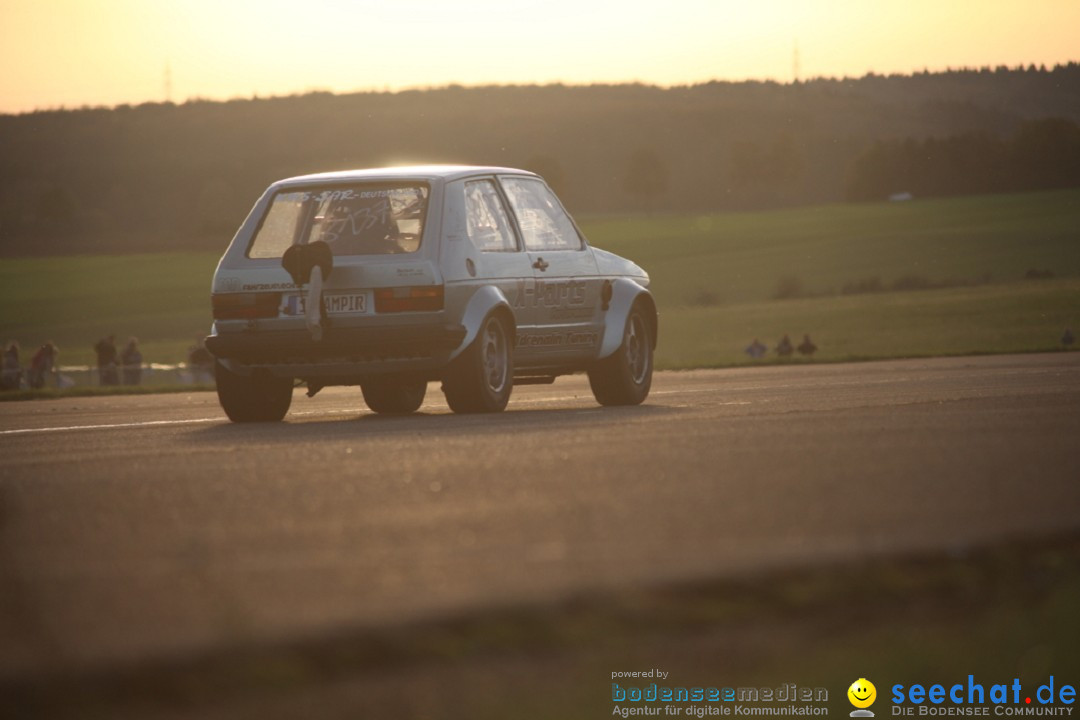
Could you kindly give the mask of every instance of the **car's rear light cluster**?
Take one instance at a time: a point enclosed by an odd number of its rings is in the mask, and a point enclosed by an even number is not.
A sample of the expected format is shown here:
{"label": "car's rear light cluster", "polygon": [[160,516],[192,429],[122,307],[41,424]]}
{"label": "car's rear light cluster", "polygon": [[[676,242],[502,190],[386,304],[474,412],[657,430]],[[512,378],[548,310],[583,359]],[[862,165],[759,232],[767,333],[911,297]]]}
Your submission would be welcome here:
{"label": "car's rear light cluster", "polygon": [[212,294],[213,318],[218,319],[252,319],[277,317],[281,303],[281,292],[263,292],[261,293],[240,293]]}
{"label": "car's rear light cluster", "polygon": [[410,312],[429,312],[442,310],[444,306],[444,286],[437,286],[383,288],[375,290],[375,307],[376,313]]}

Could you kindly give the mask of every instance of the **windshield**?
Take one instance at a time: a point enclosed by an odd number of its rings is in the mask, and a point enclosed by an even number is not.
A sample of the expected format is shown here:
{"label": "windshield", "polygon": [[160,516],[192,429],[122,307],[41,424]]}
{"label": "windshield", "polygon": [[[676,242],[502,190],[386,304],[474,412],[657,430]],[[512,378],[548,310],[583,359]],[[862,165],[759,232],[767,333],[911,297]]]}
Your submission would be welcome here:
{"label": "windshield", "polygon": [[416,252],[420,245],[427,204],[428,187],[416,184],[389,186],[385,185],[351,184],[349,185],[293,190],[276,194],[262,221],[248,252],[250,258],[279,258],[290,245],[322,241],[328,244],[335,255],[372,255]]}

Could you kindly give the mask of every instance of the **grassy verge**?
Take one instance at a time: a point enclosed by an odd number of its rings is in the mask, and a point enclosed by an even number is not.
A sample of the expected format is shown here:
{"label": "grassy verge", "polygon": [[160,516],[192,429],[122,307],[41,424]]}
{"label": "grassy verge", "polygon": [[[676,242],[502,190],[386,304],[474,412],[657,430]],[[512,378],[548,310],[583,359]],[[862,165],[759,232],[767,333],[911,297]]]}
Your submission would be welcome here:
{"label": "grassy verge", "polygon": [[28,389],[0,393],[0,402],[77,397],[116,396],[139,395],[166,393],[184,393],[206,391],[215,391],[215,385],[205,384],[171,385],[161,385],[129,386],[100,386],[86,385],[60,389],[56,388]]}
{"label": "grassy verge", "polygon": [[[1065,327],[1080,327],[1080,278],[936,290],[755,302],[719,307],[682,307],[661,315],[661,340],[657,352],[658,368],[720,367],[751,363],[743,351],[755,336],[772,349],[786,332],[796,345],[807,332],[819,348],[814,361],[835,361],[905,357],[1050,351],[1062,348],[1059,339]],[[775,363],[777,356],[772,352],[768,357]]]}
{"label": "grassy verge", "polygon": [[26,363],[39,345],[52,339],[59,347],[61,365],[94,365],[93,345],[99,338],[115,333],[120,348],[130,335],[138,338],[146,362],[175,363],[186,359],[187,349],[210,328],[209,286],[219,255],[203,253],[5,259],[0,268],[0,307],[4,308],[0,321],[0,338],[20,341]]}
{"label": "grassy verge", "polygon": [[109,717],[293,716],[317,704],[320,717],[539,718],[586,719],[612,716],[611,672],[662,668],[672,686],[776,687],[789,682],[828,689],[830,715],[844,715],[850,710],[843,692],[852,681],[863,676],[878,684],[878,716],[889,714],[889,689],[894,683],[953,684],[973,675],[986,686],[1018,678],[1028,694],[1054,674],[1059,684],[1080,681],[1080,617],[1080,538],[1073,536],[916,557],[865,559],[859,563],[741,579],[624,590],[616,594],[585,597],[553,606],[509,608],[409,625],[359,629],[278,646],[237,648],[193,659],[43,676],[20,684],[8,697],[30,717],[74,717],[97,713]]}

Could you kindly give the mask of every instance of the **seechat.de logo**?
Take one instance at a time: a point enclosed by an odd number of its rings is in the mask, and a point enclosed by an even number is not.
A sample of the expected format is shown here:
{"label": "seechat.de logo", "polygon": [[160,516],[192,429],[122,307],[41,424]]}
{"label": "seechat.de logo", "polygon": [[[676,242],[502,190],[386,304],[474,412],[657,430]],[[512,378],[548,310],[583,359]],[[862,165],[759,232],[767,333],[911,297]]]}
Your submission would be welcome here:
{"label": "seechat.de logo", "polygon": [[998,683],[987,686],[977,681],[974,675],[968,675],[966,682],[903,685],[892,685],[892,716],[996,716],[1000,717],[1019,716],[1071,716],[1077,693],[1075,686],[1060,681],[1052,675],[1033,692],[1024,688],[1019,678],[1013,678],[1010,683]]}

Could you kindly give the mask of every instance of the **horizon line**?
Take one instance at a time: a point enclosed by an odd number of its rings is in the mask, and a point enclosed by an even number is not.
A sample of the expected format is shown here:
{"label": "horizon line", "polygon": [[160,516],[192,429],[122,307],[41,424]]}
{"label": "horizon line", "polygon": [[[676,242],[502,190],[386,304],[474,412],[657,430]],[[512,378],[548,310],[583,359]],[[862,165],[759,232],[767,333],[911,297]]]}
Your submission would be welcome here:
{"label": "horizon line", "polygon": [[931,70],[927,68],[905,72],[879,73],[870,69],[861,75],[821,75],[783,80],[772,78],[712,79],[694,82],[665,84],[633,80],[579,83],[561,81],[514,83],[470,83],[450,82],[442,84],[405,86],[398,88],[372,87],[338,91],[314,87],[282,94],[261,95],[257,92],[247,95],[236,95],[229,97],[210,97],[192,95],[181,101],[167,100],[147,100],[136,103],[98,104],[43,106],[28,110],[12,111],[0,111],[0,117],[69,112],[109,111],[125,108],[133,109],[148,106],[166,106],[179,107],[190,104],[224,104],[234,102],[295,99],[315,95],[330,95],[336,97],[359,95],[394,95],[419,92],[434,92],[450,90],[469,90],[531,88],[586,88],[641,87],[665,90],[690,89],[714,84],[731,85],[774,85],[785,87],[823,82],[859,81],[874,78],[913,78],[921,76],[968,73],[1019,72],[1043,72],[1048,73],[1080,66],[1080,59],[1059,62],[1047,67],[1046,63],[1035,64],[962,66]]}

